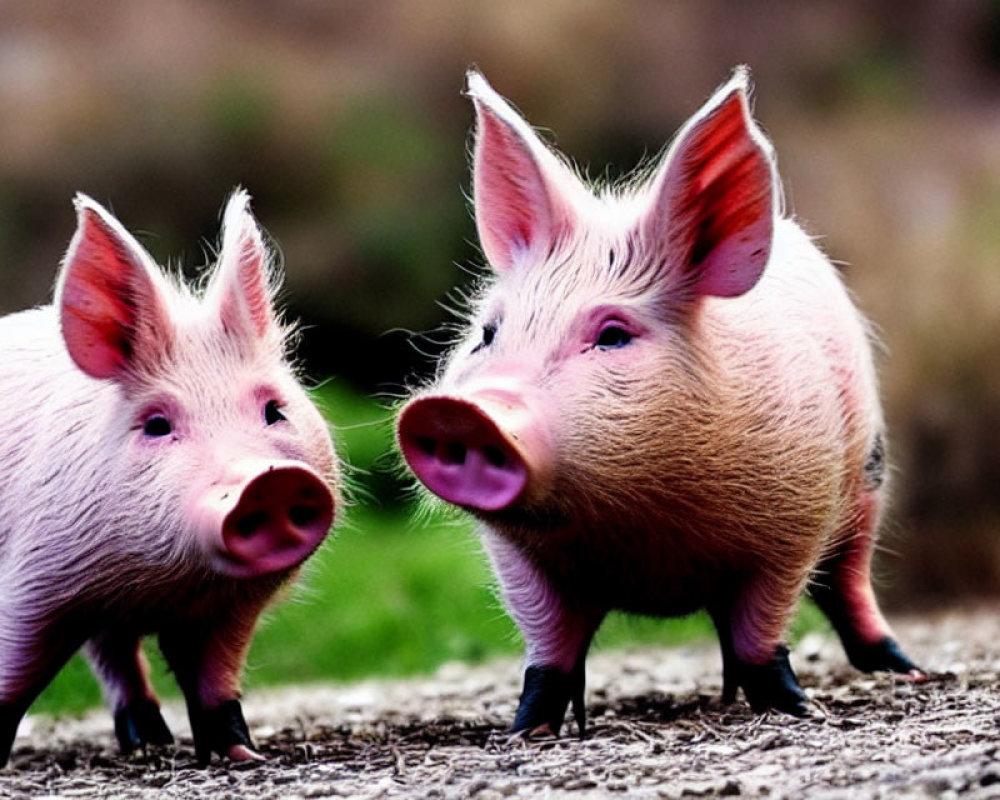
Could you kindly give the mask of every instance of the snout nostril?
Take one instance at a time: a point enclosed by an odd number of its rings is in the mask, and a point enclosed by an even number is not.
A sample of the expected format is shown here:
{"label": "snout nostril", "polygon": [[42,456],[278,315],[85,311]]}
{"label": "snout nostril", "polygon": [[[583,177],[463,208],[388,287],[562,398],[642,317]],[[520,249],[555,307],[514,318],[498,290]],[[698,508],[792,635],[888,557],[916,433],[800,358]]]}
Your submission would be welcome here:
{"label": "snout nostril", "polygon": [[267,515],[266,511],[260,510],[243,515],[235,524],[237,534],[243,538],[250,538],[260,529],[267,519]]}
{"label": "snout nostril", "polygon": [[297,528],[304,528],[309,526],[319,518],[319,510],[312,506],[294,505],[289,509],[289,519]]}
{"label": "snout nostril", "polygon": [[504,467],[507,461],[505,453],[497,446],[487,445],[482,448],[482,453],[487,462],[491,465],[498,468]]}
{"label": "snout nostril", "polygon": [[446,462],[458,465],[464,464],[468,450],[464,444],[457,442],[452,442],[447,445],[446,450]]}
{"label": "snout nostril", "polygon": [[420,450],[427,455],[433,455],[436,450],[437,443],[435,439],[431,437],[422,436],[415,438],[415,443],[419,450]]}

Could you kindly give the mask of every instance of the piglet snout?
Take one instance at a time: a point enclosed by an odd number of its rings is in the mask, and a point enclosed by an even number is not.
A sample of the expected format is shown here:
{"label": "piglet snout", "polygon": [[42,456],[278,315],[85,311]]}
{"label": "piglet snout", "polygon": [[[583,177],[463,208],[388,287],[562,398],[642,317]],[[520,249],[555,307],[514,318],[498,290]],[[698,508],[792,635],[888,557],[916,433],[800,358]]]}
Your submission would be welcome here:
{"label": "piglet snout", "polygon": [[334,517],[334,501],[332,493],[320,476],[303,463],[292,461],[251,461],[235,464],[229,471],[232,477],[221,484],[214,485],[201,503],[201,529],[211,547],[213,564],[220,571],[234,577],[249,578],[289,569],[304,561],[319,545],[328,533]]}
{"label": "piglet snout", "polygon": [[532,418],[522,404],[506,395],[484,396],[468,399],[446,396],[425,396],[411,401],[404,409],[399,419],[398,433],[401,450],[409,466],[426,487],[445,500],[474,510],[497,511],[512,505],[525,491],[530,479],[538,475],[541,453]]}

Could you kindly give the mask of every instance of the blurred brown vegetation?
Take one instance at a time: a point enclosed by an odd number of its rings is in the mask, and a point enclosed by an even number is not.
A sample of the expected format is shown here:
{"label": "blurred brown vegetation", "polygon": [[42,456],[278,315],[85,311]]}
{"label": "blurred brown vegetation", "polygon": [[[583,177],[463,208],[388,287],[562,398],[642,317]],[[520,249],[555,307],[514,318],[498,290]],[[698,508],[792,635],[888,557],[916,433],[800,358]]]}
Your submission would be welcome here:
{"label": "blurred brown vegetation", "polygon": [[195,268],[209,260],[224,197],[237,184],[250,189],[258,215],[284,254],[290,312],[307,323],[302,353],[313,377],[336,374],[366,392],[397,392],[411,377],[426,374],[445,312],[437,304],[479,258],[464,192],[468,190],[466,142],[472,110],[460,94],[465,69],[474,64],[594,177],[617,176],[654,153],[738,62],[750,63],[757,85],[756,112],[777,147],[789,206],[845,270],[848,282],[880,330],[888,352],[882,371],[897,470],[894,509],[884,542],[893,555],[882,562],[886,594],[907,602],[1000,591],[1000,3],[969,0],[777,3],[712,0],[685,3],[635,0],[323,2],[319,0],[58,2],[6,0],[0,17],[0,313],[44,302],[74,224],[70,199],[80,189],[109,204],[160,260]]}

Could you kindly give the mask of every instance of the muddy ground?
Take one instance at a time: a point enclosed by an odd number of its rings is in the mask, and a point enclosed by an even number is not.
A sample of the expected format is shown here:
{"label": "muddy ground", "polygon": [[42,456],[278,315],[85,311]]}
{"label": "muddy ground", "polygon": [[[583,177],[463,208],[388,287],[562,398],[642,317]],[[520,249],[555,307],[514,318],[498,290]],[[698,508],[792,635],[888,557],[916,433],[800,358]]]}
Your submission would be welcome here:
{"label": "muddy ground", "polygon": [[919,686],[886,675],[864,676],[848,668],[834,640],[812,634],[796,647],[792,660],[813,703],[814,716],[801,720],[776,715],[754,716],[744,704],[721,707],[718,654],[713,646],[594,654],[588,664],[589,735],[582,741],[573,736],[527,744],[509,740],[503,729],[513,717],[519,686],[519,664],[508,660],[480,667],[448,666],[431,679],[334,687],[311,687],[252,694],[244,702],[251,729],[268,761],[256,767],[215,762],[205,770],[196,769],[183,708],[168,704],[164,714],[180,738],[179,746],[124,758],[115,751],[109,717],[103,711],[78,720],[29,719],[16,742],[11,764],[0,773],[0,797],[239,799],[353,797],[666,797],[760,796],[779,797],[1000,797],[1000,608],[983,607],[895,621],[900,640],[932,676]]}

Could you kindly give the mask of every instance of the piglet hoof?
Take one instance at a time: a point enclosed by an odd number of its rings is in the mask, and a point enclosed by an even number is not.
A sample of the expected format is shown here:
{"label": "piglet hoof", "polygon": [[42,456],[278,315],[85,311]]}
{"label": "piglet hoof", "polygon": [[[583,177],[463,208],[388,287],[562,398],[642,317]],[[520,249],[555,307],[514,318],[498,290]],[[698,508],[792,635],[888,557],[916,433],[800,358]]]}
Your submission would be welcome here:
{"label": "piglet hoof", "polygon": [[724,705],[731,705],[736,701],[738,692],[740,685],[739,664],[733,659],[724,658],[723,673],[722,701]]}
{"label": "piglet hoof", "polygon": [[891,636],[886,636],[872,644],[855,643],[846,649],[850,663],[857,669],[865,672],[882,671],[888,671],[903,674],[915,682],[921,682],[927,679],[927,675],[908,658],[903,652],[896,641]]}
{"label": "piglet hoof", "polygon": [[230,747],[227,754],[228,758],[232,761],[246,762],[250,761],[261,762],[266,761],[265,757],[259,753],[243,744],[237,744]]}
{"label": "piglet hoof", "polygon": [[789,663],[787,648],[779,644],[771,661],[761,665],[743,664],[741,669],[743,677],[742,683],[747,700],[755,712],[761,713],[770,709],[799,717],[807,716],[809,712],[807,699]]}
{"label": "piglet hoof", "polygon": [[584,700],[584,689],[585,679],[582,663],[569,674],[554,666],[530,666],[525,671],[523,688],[517,713],[510,732],[526,738],[533,738],[549,735],[558,737],[568,707],[571,702],[580,737],[584,736],[586,718]]}
{"label": "piglet hoof", "polygon": [[199,708],[190,712],[197,764],[201,767],[207,766],[213,752],[223,757],[228,757],[236,761],[263,760],[256,752],[238,699],[226,701],[212,709]]}
{"label": "piglet hoof", "polygon": [[161,714],[158,704],[151,699],[143,699],[131,703],[117,710],[114,715],[114,728],[121,752],[125,755],[132,753],[135,749],[149,745],[168,745],[173,743],[174,739]]}

